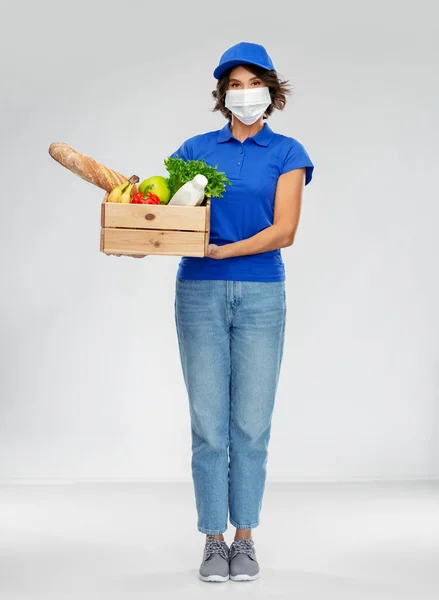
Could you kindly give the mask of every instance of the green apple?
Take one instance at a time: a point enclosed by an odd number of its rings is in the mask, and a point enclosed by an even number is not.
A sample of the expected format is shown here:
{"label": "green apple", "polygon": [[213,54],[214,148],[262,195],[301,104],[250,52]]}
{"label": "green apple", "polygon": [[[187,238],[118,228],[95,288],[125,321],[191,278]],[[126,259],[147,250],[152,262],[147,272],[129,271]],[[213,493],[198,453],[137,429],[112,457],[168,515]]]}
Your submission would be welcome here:
{"label": "green apple", "polygon": [[142,181],[138,186],[138,190],[143,193],[149,190],[158,196],[161,204],[166,204],[169,202],[171,194],[168,183],[168,179],[162,176],[153,176],[149,178]]}

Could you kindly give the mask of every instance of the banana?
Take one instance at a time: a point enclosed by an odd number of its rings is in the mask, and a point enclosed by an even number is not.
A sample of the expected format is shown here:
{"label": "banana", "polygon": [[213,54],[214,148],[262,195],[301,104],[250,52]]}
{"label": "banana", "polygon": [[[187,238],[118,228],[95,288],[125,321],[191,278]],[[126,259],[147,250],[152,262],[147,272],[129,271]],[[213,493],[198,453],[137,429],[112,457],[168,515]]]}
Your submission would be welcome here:
{"label": "banana", "polygon": [[122,197],[128,190],[128,201],[124,195],[123,203],[129,203],[130,199],[131,191],[134,185],[139,182],[139,177],[133,174],[128,180],[112,189],[107,199],[107,202],[122,202]]}
{"label": "banana", "polygon": [[119,185],[112,190],[109,195],[107,199],[107,202],[120,202],[120,199],[123,193],[126,189],[130,183],[127,181],[122,184]]}
{"label": "banana", "polygon": [[120,197],[119,202],[122,203],[130,203],[131,197],[131,191],[134,185],[135,184],[129,184],[127,188],[125,189]]}

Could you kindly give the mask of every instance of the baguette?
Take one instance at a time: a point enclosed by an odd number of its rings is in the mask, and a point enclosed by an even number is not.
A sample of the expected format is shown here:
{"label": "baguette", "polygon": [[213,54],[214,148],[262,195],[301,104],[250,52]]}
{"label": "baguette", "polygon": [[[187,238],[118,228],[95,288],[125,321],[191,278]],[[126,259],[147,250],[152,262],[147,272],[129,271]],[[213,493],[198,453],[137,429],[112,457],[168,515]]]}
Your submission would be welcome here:
{"label": "baguette", "polygon": [[[63,166],[85,180],[110,193],[116,186],[128,181],[128,178],[96,162],[94,159],[75,150],[65,143],[61,142],[52,142],[49,147],[49,155]],[[137,186],[132,187],[132,196],[137,192]]]}

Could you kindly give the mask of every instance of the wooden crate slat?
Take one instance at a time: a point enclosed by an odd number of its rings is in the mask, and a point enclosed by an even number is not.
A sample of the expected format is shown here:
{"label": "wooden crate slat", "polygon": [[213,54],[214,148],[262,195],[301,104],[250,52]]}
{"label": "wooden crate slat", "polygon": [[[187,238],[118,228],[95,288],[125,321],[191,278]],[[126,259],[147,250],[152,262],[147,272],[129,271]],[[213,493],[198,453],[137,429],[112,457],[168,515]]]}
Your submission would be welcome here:
{"label": "wooden crate slat", "polygon": [[205,207],[170,206],[164,205],[143,205],[131,204],[109,203],[104,200],[102,211],[102,227],[109,227],[137,228],[142,229],[162,229],[190,231],[205,231],[206,225],[205,215],[206,211]]}
{"label": "wooden crate slat", "polygon": [[196,256],[204,256],[205,238],[205,231],[198,232],[194,231],[190,232],[169,230],[153,230],[110,228],[104,228],[104,252],[119,254],[158,254],[173,255]]}

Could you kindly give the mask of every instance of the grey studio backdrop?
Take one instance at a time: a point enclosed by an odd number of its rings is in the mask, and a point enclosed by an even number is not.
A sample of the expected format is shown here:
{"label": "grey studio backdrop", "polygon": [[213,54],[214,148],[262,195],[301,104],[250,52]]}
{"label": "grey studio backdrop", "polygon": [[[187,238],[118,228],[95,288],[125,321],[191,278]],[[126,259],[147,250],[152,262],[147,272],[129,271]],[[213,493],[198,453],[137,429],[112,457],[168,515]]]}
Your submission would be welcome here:
{"label": "grey studio backdrop", "polygon": [[190,425],[187,397],[180,366],[174,320],[174,280],[179,257],[116,258],[99,253],[100,206],[104,193],[57,164],[47,153],[50,142],[61,141],[128,176],[168,175],[162,161],[189,136],[223,127],[226,119],[212,110],[213,71],[223,51],[239,41],[253,41],[266,46],[278,71],[295,87],[283,113],[277,111],[268,121],[274,131],[295,137],[305,145],[315,165],[314,180],[305,188],[301,220],[294,245],[282,251],[286,265],[288,316],[285,349],[269,444],[268,480],[435,479],[439,474],[438,358],[438,197],[437,186],[438,94],[437,63],[439,39],[432,3],[368,2],[296,3],[224,2],[209,14],[205,3],[75,2],[75,6],[46,1],[2,3],[1,63],[3,91],[1,97],[2,245],[0,460],[0,481],[117,479],[190,480]]}

